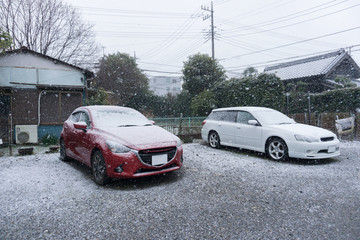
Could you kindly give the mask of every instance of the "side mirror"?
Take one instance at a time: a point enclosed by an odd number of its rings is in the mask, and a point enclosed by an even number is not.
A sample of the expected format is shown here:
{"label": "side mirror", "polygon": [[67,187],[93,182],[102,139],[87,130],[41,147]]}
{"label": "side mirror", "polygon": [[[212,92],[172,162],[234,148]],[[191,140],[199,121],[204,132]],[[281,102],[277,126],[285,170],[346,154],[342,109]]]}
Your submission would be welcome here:
{"label": "side mirror", "polygon": [[77,129],[80,129],[86,131],[87,128],[87,124],[84,122],[76,122],[78,123],[74,123],[74,127]]}
{"label": "side mirror", "polygon": [[255,126],[259,126],[259,123],[255,120],[248,120],[248,124],[251,125]]}
{"label": "side mirror", "polygon": [[155,121],[151,120],[149,120],[152,125],[155,125]]}

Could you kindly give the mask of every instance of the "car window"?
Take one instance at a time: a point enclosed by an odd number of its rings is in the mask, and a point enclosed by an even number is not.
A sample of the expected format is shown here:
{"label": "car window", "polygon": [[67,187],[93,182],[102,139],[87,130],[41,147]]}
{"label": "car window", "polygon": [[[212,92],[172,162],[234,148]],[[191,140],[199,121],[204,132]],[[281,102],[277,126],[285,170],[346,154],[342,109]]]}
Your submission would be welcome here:
{"label": "car window", "polygon": [[239,111],[237,115],[237,122],[240,123],[244,124],[248,124],[248,121],[251,120],[255,120],[255,119],[250,113],[243,111]]}
{"label": "car window", "polygon": [[236,122],[237,112],[235,111],[215,111],[217,112],[212,112],[208,117],[207,119],[212,120],[221,121],[232,122]]}
{"label": "car window", "polygon": [[70,117],[69,120],[73,122],[79,122],[80,117],[81,113],[82,112],[75,112],[77,113],[73,113]]}
{"label": "car window", "polygon": [[215,112],[211,112],[209,116],[206,118],[209,120],[220,120],[221,116],[221,114],[224,112],[220,112],[219,111]]}
{"label": "car window", "polygon": [[80,119],[79,117],[79,122],[85,122],[89,128],[90,126],[90,119],[87,113],[85,112],[81,112]]}
{"label": "car window", "polygon": [[224,113],[221,120],[223,121],[230,122],[236,122],[237,112],[235,111],[228,111],[224,112]]}

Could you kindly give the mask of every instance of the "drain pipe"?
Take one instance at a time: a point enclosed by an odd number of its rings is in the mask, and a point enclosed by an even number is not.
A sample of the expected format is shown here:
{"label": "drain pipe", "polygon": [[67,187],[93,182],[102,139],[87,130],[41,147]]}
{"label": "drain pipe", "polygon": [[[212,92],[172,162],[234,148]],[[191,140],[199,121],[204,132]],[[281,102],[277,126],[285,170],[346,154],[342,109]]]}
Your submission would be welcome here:
{"label": "drain pipe", "polygon": [[42,93],[46,90],[42,90],[39,95],[38,100],[38,125],[37,123],[38,127],[40,125],[41,115],[41,107],[40,102]]}

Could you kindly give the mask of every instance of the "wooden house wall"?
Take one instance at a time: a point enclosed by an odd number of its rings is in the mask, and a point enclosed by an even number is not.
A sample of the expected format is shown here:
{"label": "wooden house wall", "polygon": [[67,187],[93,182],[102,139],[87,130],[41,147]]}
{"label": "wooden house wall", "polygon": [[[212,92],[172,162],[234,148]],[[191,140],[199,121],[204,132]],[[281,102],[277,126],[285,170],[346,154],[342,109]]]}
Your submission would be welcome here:
{"label": "wooden house wall", "polygon": [[37,103],[38,102],[37,95],[37,90],[29,89],[15,89],[13,90],[12,101],[12,107],[13,125],[37,125],[38,121],[37,112],[38,114]]}

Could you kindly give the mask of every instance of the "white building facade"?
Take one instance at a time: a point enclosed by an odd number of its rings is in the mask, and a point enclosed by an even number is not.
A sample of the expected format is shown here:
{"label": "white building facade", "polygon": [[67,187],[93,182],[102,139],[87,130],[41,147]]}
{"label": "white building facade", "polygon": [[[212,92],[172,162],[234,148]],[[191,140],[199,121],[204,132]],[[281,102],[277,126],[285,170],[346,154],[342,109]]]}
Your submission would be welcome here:
{"label": "white building facade", "polygon": [[173,77],[159,76],[149,77],[149,86],[150,90],[154,92],[155,95],[161,96],[165,96],[169,94],[174,96],[180,93],[182,89],[182,79],[179,77]]}

